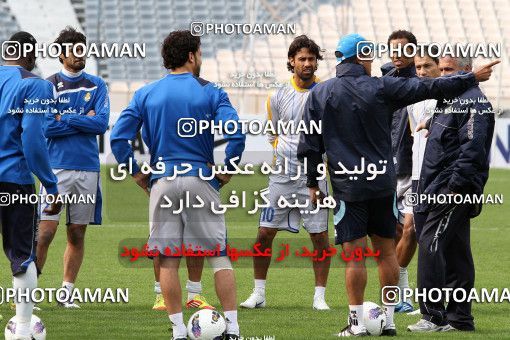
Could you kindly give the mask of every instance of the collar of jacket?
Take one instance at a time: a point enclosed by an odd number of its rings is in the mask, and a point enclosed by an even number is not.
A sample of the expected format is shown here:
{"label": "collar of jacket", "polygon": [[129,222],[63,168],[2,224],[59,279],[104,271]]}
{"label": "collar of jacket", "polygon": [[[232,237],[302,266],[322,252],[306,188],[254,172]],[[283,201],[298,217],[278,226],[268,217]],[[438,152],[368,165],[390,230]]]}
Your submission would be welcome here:
{"label": "collar of jacket", "polygon": [[336,67],[336,77],[351,76],[359,76],[366,75],[366,72],[363,66],[359,64],[350,63],[346,63],[344,64],[338,64]]}

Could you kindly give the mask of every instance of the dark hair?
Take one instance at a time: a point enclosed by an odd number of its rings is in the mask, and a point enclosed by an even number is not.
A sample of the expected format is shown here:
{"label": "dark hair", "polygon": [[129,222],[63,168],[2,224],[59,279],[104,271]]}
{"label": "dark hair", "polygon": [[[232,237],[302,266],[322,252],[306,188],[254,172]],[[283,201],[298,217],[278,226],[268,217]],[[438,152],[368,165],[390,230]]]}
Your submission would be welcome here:
{"label": "dark hair", "polygon": [[161,53],[164,63],[164,67],[167,69],[174,69],[183,66],[187,62],[188,58],[189,52],[196,53],[200,46],[200,37],[196,36],[193,36],[189,30],[184,30],[180,31],[172,31],[165,39],[162,46]]}
{"label": "dark hair", "polygon": [[[439,64],[439,57],[437,57],[439,54],[439,50],[437,46],[435,45],[423,45],[422,49],[423,53],[423,55],[428,57],[433,60],[436,64]],[[433,55],[435,56],[431,56],[431,54]],[[430,51],[430,55],[429,53]]]}
{"label": "dark hair", "polygon": [[[62,47],[62,51],[65,55],[66,48],[63,44],[73,44],[81,43],[86,44],[86,38],[84,34],[80,32],[79,32],[74,28],[70,26],[67,26],[66,28],[59,33],[59,35],[55,41],[56,44],[58,44]],[[59,60],[62,64],[64,62],[63,61],[59,56]]]}
{"label": "dark hair", "polygon": [[[320,47],[311,39],[305,35],[302,35],[295,38],[289,47],[288,54],[288,58],[292,58],[296,56],[296,55],[302,48],[306,48],[312,53],[316,56],[317,60],[322,60],[323,58],[320,52]],[[287,67],[289,71],[294,72],[294,68],[288,60]]]}
{"label": "dark hair", "polygon": [[417,45],[417,40],[413,33],[409,31],[405,30],[397,30],[392,32],[388,38],[387,42],[389,46],[391,40],[402,39],[407,39],[408,42],[414,45]]}

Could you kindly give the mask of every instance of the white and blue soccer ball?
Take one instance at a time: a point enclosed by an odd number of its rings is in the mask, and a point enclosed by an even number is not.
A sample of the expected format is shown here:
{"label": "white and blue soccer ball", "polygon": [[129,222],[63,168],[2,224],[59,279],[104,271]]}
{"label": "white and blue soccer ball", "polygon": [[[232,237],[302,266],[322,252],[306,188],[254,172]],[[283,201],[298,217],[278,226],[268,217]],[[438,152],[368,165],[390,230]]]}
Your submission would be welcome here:
{"label": "white and blue soccer ball", "polygon": [[[31,332],[32,339],[37,340],[46,340],[46,328],[41,319],[35,315],[32,315],[30,328]],[[4,333],[5,340],[10,340],[14,339],[16,328],[16,315],[7,322]]]}
{"label": "white and blue soccer ball", "polygon": [[364,323],[368,333],[371,335],[377,336],[381,335],[382,332],[385,326],[387,321],[386,316],[384,309],[375,303],[369,301],[363,302],[363,317]]}
{"label": "white and blue soccer ball", "polygon": [[218,311],[214,310],[206,309],[202,309],[195,313],[191,316],[188,322],[187,328],[188,332],[188,337],[193,340],[206,340],[221,339],[222,335],[226,329],[226,323],[224,318]]}

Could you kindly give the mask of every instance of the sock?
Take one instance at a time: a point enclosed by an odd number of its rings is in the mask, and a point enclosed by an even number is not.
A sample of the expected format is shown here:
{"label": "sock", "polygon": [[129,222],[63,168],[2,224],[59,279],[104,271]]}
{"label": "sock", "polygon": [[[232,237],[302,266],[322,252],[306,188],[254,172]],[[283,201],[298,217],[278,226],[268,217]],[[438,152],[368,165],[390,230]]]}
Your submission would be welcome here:
{"label": "sock", "polygon": [[351,329],[355,334],[366,330],[363,319],[363,305],[349,305],[349,321],[351,325]]}
{"label": "sock", "polygon": [[174,338],[186,338],[187,336],[187,329],[183,321],[183,316],[182,312],[174,314],[168,316],[172,324],[173,339]]}
{"label": "sock", "polygon": [[154,293],[157,294],[161,294],[161,289],[160,282],[155,281],[154,286]]}
{"label": "sock", "polygon": [[315,288],[314,299],[318,298],[319,297],[324,297],[326,288],[321,286],[316,286]]}
{"label": "sock", "polygon": [[[401,290],[402,291],[409,288],[408,273],[407,268],[405,267],[400,267],[399,275],[399,279],[398,286]],[[410,299],[409,299],[405,302],[411,303]]]}
{"label": "sock", "polygon": [[229,334],[234,334],[238,336],[239,336],[239,327],[237,319],[237,310],[233,310],[235,311],[226,311],[224,312],[226,323],[226,333]]}
{"label": "sock", "polygon": [[[25,297],[21,297],[19,301],[16,302],[16,318],[17,322],[16,329],[16,335],[26,336],[30,336],[31,332],[30,326],[34,305],[34,303],[29,301],[30,297],[26,300]],[[26,272],[13,277],[13,288],[18,291],[25,293],[28,288],[29,292],[30,292],[37,287],[37,270],[34,262],[31,262],[28,266]]]}
{"label": "sock", "polygon": [[384,309],[386,313],[386,318],[387,320],[386,325],[387,327],[393,325],[394,325],[394,312],[395,306],[391,305],[392,306],[384,305],[383,304],[383,309]]}
{"label": "sock", "polygon": [[186,289],[188,293],[187,301],[191,301],[194,297],[195,295],[203,293],[202,292],[202,288],[201,281],[196,282],[188,280],[187,279],[186,288]]}
{"label": "sock", "polygon": [[74,287],[74,283],[69,282],[65,281],[62,282],[62,287],[64,287],[71,293],[73,291]]}
{"label": "sock", "polygon": [[254,281],[255,291],[263,295],[265,295],[265,290],[266,280],[255,279]]}

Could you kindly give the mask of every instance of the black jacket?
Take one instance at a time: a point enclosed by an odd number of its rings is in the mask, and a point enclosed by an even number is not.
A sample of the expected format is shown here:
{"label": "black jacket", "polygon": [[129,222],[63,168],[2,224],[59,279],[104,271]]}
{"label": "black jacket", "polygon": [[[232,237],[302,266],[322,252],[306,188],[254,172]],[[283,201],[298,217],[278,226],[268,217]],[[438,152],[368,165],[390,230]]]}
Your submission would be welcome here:
{"label": "black jacket", "polygon": [[[449,103],[438,102],[434,115],[429,121],[429,133],[418,188],[418,194],[456,193],[461,194],[482,194],[486,182],[488,178],[489,166],[489,156],[495,122],[492,106],[478,86],[471,88],[458,97],[452,100],[453,104]],[[417,212],[424,212],[434,208],[433,204],[429,205],[424,202],[415,208]]]}
{"label": "black jacket", "polygon": [[[322,133],[310,134],[301,133],[298,149],[298,159],[303,160],[305,156],[308,162],[307,173],[307,186],[311,187],[317,185],[317,165],[322,162],[322,155],[326,152],[329,173],[336,198],[346,201],[359,201],[391,195],[395,192],[396,182],[392,156],[390,131],[393,111],[419,101],[433,98],[437,99],[450,98],[462,93],[477,84],[473,73],[454,77],[430,79],[384,77],[380,78],[368,76],[361,64],[338,64],[336,77],[318,84],[312,89],[305,105],[303,116],[305,122],[308,126],[312,120],[316,122],[322,121]],[[353,175],[345,174],[334,174],[335,170],[343,170],[337,162],[341,162],[348,170],[360,165],[362,156],[367,164],[374,163],[381,169],[382,165],[378,161],[387,161],[385,173],[379,175],[371,181],[367,180],[368,175],[364,173],[356,180],[348,179]]]}

